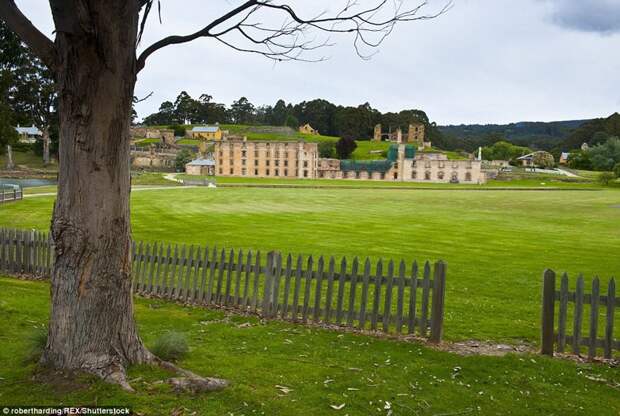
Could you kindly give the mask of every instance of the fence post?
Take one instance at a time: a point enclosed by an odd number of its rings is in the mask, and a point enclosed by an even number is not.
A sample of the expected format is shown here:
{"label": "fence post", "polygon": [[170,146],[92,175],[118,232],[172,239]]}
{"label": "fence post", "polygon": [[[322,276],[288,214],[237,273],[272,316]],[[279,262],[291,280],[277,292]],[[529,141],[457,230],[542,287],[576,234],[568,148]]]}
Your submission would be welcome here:
{"label": "fence post", "polygon": [[442,339],[445,297],[446,262],[440,261],[435,264],[433,283],[433,288],[431,314],[431,330],[429,341],[433,343],[440,343]]}
{"label": "fence post", "polygon": [[542,343],[541,354],[546,355],[553,356],[554,351],[554,322],[555,288],[555,271],[548,269],[544,273],[543,281],[542,310],[542,322],[541,345]]}

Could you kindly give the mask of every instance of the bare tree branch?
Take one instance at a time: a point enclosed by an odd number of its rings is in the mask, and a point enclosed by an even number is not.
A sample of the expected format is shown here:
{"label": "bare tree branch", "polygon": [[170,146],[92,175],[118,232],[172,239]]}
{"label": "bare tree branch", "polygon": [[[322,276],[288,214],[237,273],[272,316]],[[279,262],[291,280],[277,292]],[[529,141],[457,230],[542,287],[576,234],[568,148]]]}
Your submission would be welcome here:
{"label": "bare tree branch", "polygon": [[30,48],[51,70],[55,70],[57,59],[57,55],[54,43],[39,30],[32,23],[19,9],[13,0],[0,0],[0,17]]}
{"label": "bare tree branch", "polygon": [[[198,31],[184,36],[169,36],[146,48],[138,58],[138,70],[143,68],[148,57],[158,50],[169,45],[189,42],[201,37],[214,38],[221,43],[237,51],[258,54],[275,61],[301,60],[306,61],[323,61],[325,57],[310,59],[303,58],[304,53],[332,45],[328,36],[335,34],[354,34],[354,48],[360,57],[367,59],[371,56],[363,52],[363,48],[375,49],[393,32],[396,23],[433,19],[447,12],[452,6],[454,0],[447,0],[443,8],[432,14],[420,14],[421,10],[428,5],[427,1],[422,1],[413,7],[404,9],[404,3],[408,0],[375,0],[374,6],[360,8],[357,0],[348,0],[340,12],[331,16],[324,13],[310,18],[302,18],[290,5],[269,0],[249,0],[229,12]],[[282,25],[270,27],[254,20],[260,11],[271,12],[284,18]],[[307,39],[311,31],[326,34],[327,38],[323,40]]]}

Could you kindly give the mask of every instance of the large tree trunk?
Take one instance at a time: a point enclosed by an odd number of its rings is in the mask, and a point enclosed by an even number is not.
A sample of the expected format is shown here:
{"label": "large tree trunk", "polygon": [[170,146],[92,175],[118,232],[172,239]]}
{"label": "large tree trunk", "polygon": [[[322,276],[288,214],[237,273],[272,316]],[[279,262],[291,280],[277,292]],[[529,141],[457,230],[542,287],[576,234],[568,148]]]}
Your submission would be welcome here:
{"label": "large tree trunk", "polygon": [[47,345],[40,363],[57,369],[86,371],[132,390],[126,380],[125,367],[130,364],[151,363],[183,375],[183,385],[194,391],[216,390],[227,386],[226,380],[201,377],[159,359],[145,348],[138,334],[134,318],[131,287],[130,228],[129,202],[130,190],[130,140],[129,129],[136,74],[136,44],[139,6],[137,0],[79,0],[78,11],[65,7],[65,2],[51,2],[57,32],[56,45],[58,56],[56,72],[59,94],[60,135],[58,196],[54,209],[52,232],[56,252],[51,288],[51,312]]}
{"label": "large tree trunk", "polygon": [[130,191],[129,148],[129,129],[131,106],[136,78],[136,60],[135,53],[138,19],[137,1],[91,1],[89,10],[83,10],[79,27],[62,29],[63,22],[55,21],[61,25],[56,41],[59,54],[58,70],[60,129],[58,197],[55,206],[52,225],[52,234],[56,249],[51,291],[52,300],[48,342],[41,362],[54,368],[86,371],[111,380],[124,376],[123,368],[128,364],[148,362],[152,357],[139,338],[133,315],[131,284],[129,195]]}

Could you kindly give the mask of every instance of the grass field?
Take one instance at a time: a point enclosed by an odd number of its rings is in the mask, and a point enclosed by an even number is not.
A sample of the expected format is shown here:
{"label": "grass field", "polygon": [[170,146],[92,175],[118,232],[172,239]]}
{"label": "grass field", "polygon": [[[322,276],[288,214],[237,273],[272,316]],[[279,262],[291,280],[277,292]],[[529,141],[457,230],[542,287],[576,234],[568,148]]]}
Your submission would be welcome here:
{"label": "grass field", "polygon": [[[502,357],[464,356],[433,350],[418,344],[373,338],[275,322],[261,323],[255,317],[227,316],[223,312],[175,305],[164,301],[136,299],[136,313],[140,332],[147,346],[151,346],[157,336],[171,329],[183,333],[189,341],[190,353],[179,364],[201,375],[222,377],[231,381],[231,386],[221,392],[197,395],[176,394],[164,380],[172,375],[147,367],[130,368],[129,379],[137,393],[128,395],[116,387],[86,376],[66,377],[39,371],[30,355],[32,335],[46,325],[49,307],[49,287],[47,283],[0,278],[0,404],[77,405],[125,405],[142,415],[356,415],[525,415],[562,414],[617,415],[620,410],[620,375],[616,369],[595,364],[581,364],[533,355],[510,355]],[[335,411],[332,406],[345,406]]]}
{"label": "grass field", "polygon": [[[573,276],[581,271],[588,279],[598,274],[604,283],[620,269],[620,191],[613,189],[586,191],[568,190],[551,192],[535,191],[481,191],[360,189],[181,188],[134,192],[132,198],[132,227],[135,239],[179,242],[268,251],[274,249],[284,252],[413,260],[445,260],[448,265],[445,335],[447,339],[484,339],[538,342],[541,276],[545,267],[568,272]],[[53,196],[40,196],[0,207],[0,226],[45,229],[49,227]]]}

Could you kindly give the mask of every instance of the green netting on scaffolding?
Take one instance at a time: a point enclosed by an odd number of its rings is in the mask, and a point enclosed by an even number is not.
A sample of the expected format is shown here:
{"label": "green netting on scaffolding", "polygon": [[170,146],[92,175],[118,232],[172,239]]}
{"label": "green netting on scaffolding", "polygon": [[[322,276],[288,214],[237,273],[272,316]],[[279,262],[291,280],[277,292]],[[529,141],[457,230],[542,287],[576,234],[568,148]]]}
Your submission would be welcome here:
{"label": "green netting on scaffolding", "polygon": [[390,170],[393,162],[389,160],[342,160],[340,165],[342,171],[347,172],[351,171],[360,172],[365,171],[370,173],[375,172],[380,172],[384,173]]}
{"label": "green netting on scaffolding", "polygon": [[388,148],[387,158],[389,161],[394,162],[397,160],[398,156],[398,145],[393,144]]}
{"label": "green netting on scaffolding", "polygon": [[412,145],[406,145],[405,150],[405,158],[408,159],[414,159],[415,157],[416,152],[416,148]]}

